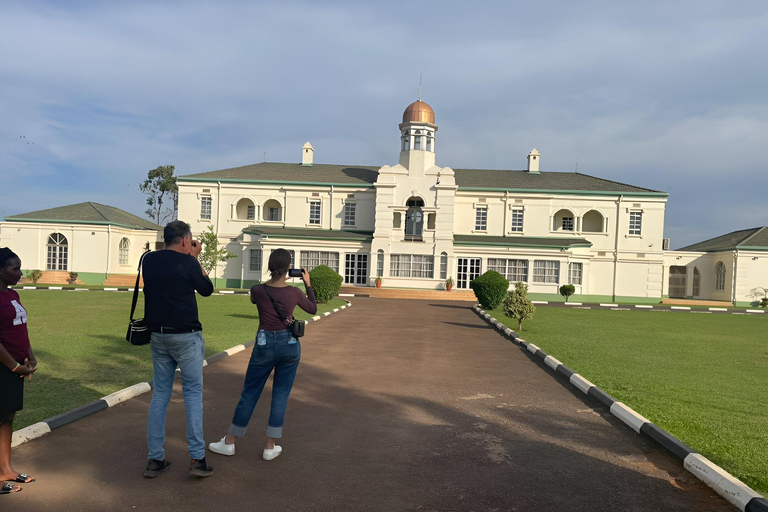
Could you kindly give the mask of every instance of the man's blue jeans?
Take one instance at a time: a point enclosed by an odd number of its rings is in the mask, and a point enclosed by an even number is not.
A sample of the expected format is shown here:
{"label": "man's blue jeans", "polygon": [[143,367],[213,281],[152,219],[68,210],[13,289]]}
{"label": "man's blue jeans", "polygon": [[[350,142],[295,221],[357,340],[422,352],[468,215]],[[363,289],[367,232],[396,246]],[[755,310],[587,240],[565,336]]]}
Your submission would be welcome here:
{"label": "man's blue jeans", "polygon": [[297,338],[293,338],[289,330],[279,331],[265,331],[259,330],[247,370],[240,400],[235,411],[229,433],[238,437],[244,437],[248,424],[268,378],[274,368],[271,409],[268,422],[267,437],[280,438],[289,396],[294,382],[301,355],[301,347]]}
{"label": "man's blue jeans", "polygon": [[164,447],[166,412],[172,394],[175,370],[178,365],[181,372],[182,386],[186,415],[186,428],[190,459],[201,459],[205,457],[205,445],[203,435],[203,406],[202,402],[203,378],[204,343],[201,330],[193,333],[175,334],[151,333],[151,348],[154,374],[153,379],[153,395],[150,403],[147,430],[148,458],[162,461],[165,457]]}

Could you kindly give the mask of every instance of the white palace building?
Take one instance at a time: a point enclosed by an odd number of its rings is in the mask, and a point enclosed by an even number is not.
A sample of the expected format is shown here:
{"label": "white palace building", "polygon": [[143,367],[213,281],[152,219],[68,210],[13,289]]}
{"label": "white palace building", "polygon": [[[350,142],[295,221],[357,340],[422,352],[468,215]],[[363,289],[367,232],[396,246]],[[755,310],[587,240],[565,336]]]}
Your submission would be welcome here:
{"label": "white palace building", "polygon": [[[218,287],[244,288],[267,278],[268,253],[279,246],[293,252],[295,264],[310,269],[324,263],[339,272],[347,285],[373,286],[378,276],[386,288],[444,289],[449,277],[460,290],[486,270],[497,270],[511,282],[526,281],[533,299],[562,300],[557,291],[562,284],[574,284],[578,301],[626,301],[656,303],[666,296],[722,300],[745,306],[760,298],[757,286],[768,286],[768,227],[739,231],[671,252],[663,235],[666,193],[581,174],[541,170],[539,151],[531,150],[524,170],[453,169],[436,165],[438,128],[432,108],[420,100],[408,105],[399,126],[400,151],[398,164],[378,167],[314,164],[314,149],[308,141],[301,149],[301,163],[262,163],[179,177],[178,218],[190,223],[196,234],[212,226],[223,246],[239,257],[222,262],[212,275]],[[102,278],[116,274],[130,274],[142,250],[162,240],[158,227],[113,208],[110,212],[120,224],[110,227],[106,206],[95,204],[102,214],[98,226],[76,220],[72,210],[92,211],[81,204],[7,217],[0,225],[0,245],[13,246],[22,257],[25,269],[72,270]],[[74,247],[63,265],[56,258],[69,235],[79,239],[81,249],[99,268],[75,267]],[[108,247],[96,243],[108,239]]]}
{"label": "white palace building", "polygon": [[347,285],[372,286],[379,275],[384,287],[443,289],[446,278],[453,278],[456,288],[468,288],[471,280],[488,270],[496,270],[512,281],[526,281],[534,297],[558,297],[558,287],[569,282],[576,287],[576,294],[600,300],[627,298],[657,302],[662,295],[664,270],[662,241],[665,205],[669,194],[579,174],[541,171],[539,153],[534,149],[528,156],[526,171],[457,169],[436,165],[438,128],[432,108],[420,100],[406,107],[399,129],[400,151],[398,164],[373,167],[314,164],[312,145],[303,145],[301,163],[263,163],[179,177],[179,216],[200,232],[211,224],[228,249],[240,257],[223,262],[216,275],[220,285],[246,286],[266,278],[268,253],[279,246],[294,252],[296,262],[308,268],[325,263],[339,272]]}

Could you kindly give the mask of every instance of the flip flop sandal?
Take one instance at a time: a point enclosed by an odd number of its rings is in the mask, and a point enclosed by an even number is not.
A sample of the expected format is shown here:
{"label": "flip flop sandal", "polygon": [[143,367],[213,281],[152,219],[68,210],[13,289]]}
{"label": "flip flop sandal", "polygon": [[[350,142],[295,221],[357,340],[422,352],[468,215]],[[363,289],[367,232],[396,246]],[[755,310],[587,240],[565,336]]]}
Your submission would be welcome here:
{"label": "flip flop sandal", "polygon": [[23,489],[22,488],[10,483],[4,483],[0,489],[0,494],[8,494],[12,493],[19,492]]}
{"label": "flip flop sandal", "polygon": [[36,481],[36,478],[31,477],[27,474],[23,473],[20,473],[13,481],[20,483],[32,483]]}

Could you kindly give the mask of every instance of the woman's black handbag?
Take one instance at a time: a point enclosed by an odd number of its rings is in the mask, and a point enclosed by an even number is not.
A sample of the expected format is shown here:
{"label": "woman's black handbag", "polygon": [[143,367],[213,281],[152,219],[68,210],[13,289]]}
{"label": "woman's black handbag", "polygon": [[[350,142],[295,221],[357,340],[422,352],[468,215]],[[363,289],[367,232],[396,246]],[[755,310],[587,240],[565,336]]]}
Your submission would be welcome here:
{"label": "woman's black handbag", "polygon": [[[305,321],[294,319],[288,326],[292,336],[296,338],[303,337],[305,333]],[[279,306],[275,300],[268,291],[266,285],[263,285],[265,291],[270,299],[278,314],[282,321],[285,322],[287,318],[287,316],[283,310]]]}
{"label": "woman's black handbag", "polygon": [[126,338],[132,345],[144,345],[150,343],[151,332],[144,319],[135,319],[133,318],[137,303],[138,298],[140,278],[143,260],[149,250],[141,256],[138,267],[138,272],[133,297],[130,315],[130,320]]}

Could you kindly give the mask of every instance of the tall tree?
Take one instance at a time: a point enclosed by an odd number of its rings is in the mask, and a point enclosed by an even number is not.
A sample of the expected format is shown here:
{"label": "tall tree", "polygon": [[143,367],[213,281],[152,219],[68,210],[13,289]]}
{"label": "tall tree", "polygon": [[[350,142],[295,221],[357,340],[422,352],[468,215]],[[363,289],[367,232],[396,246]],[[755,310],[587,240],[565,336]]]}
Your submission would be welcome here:
{"label": "tall tree", "polygon": [[229,251],[224,247],[219,247],[220,244],[217,236],[212,226],[209,225],[207,229],[201,233],[199,239],[203,246],[202,250],[198,257],[202,266],[208,274],[217,267],[218,262],[223,262],[229,259],[238,257]]}
{"label": "tall tree", "polygon": [[162,225],[166,220],[170,221],[175,219],[177,215],[178,201],[178,188],[174,165],[164,165],[148,171],[147,179],[139,185],[140,191],[148,195],[146,202],[148,207],[145,212],[149,217],[154,219],[157,224]]}

